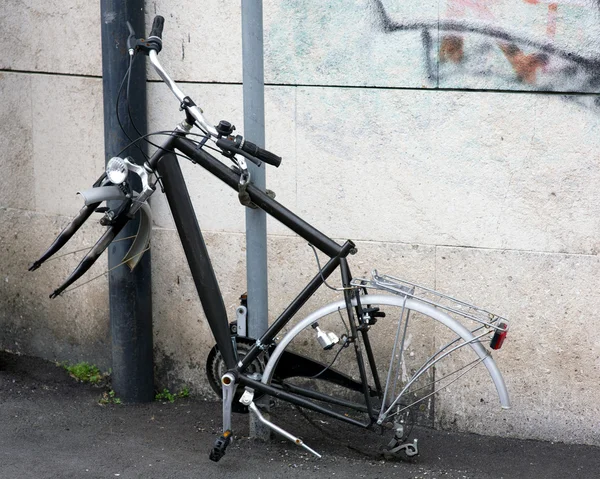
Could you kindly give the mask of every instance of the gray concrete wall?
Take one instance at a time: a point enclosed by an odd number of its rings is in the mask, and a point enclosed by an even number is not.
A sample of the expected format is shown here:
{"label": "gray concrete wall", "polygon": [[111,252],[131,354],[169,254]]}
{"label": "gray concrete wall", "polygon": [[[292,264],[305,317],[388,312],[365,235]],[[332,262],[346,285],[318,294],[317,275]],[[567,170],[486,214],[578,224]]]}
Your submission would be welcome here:
{"label": "gray concrete wall", "polygon": [[[600,381],[600,343],[594,332],[598,307],[600,175],[597,158],[600,121],[596,104],[600,13],[597,3],[573,0],[558,2],[432,0],[416,2],[362,0],[329,2],[265,0],[266,144],[285,158],[281,168],[268,170],[267,182],[281,202],[333,237],[357,240],[360,254],[352,258],[353,271],[360,276],[374,268],[418,281],[505,315],[512,319],[510,337],[497,357],[513,400],[513,410],[500,412],[490,384],[475,379],[435,403],[440,426],[491,434],[600,445],[600,410],[595,399]],[[77,357],[108,364],[106,282],[101,279],[53,302],[45,297],[75,263],[57,259],[40,273],[25,275],[24,270],[80,205],[73,192],[91,184],[103,164],[99,26],[99,2],[50,3],[12,2],[3,11],[0,47],[8,53],[0,59],[1,121],[3,151],[0,196],[2,285],[0,291],[1,347],[61,360]],[[229,119],[242,131],[240,2],[208,1],[201,5],[162,0],[148,3],[148,23],[156,12],[166,17],[162,63],[212,119]],[[176,388],[184,384],[208,396],[203,370],[206,353],[212,344],[164,197],[158,193],[152,200],[155,217],[153,261],[155,345],[158,382]],[[245,289],[243,211],[233,193],[194,165],[182,165],[230,312]],[[273,318],[315,270],[309,247],[273,221],[269,225],[271,314]],[[151,129],[170,129],[180,118],[176,103],[164,84],[151,82],[148,105]],[[31,33],[46,28],[61,41],[43,44]]]}

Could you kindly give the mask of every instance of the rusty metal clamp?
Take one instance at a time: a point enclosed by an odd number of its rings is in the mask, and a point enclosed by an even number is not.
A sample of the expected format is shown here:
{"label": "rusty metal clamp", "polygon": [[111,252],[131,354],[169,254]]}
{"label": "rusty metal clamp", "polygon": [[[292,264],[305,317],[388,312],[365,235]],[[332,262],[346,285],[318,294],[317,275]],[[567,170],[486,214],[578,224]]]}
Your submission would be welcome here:
{"label": "rusty metal clamp", "polygon": [[251,208],[256,209],[257,207],[251,200],[249,193],[247,192],[247,188],[250,183],[251,177],[250,173],[248,170],[247,165],[245,160],[242,156],[241,158],[237,158],[238,165],[240,169],[240,178],[238,186],[238,198],[241,204],[247,207]]}

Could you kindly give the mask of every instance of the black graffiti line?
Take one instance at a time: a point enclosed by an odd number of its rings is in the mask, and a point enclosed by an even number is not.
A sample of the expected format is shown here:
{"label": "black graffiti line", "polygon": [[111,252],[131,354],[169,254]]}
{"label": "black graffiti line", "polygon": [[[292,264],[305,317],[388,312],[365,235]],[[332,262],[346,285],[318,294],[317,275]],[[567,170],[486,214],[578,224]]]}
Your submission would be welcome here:
{"label": "black graffiti line", "polygon": [[595,74],[600,73],[600,61],[584,57],[576,53],[566,51],[548,43],[543,43],[520,36],[503,29],[490,25],[476,25],[453,20],[426,21],[399,23],[390,18],[380,0],[373,0],[383,31],[389,33],[400,31],[404,31],[430,29],[437,29],[444,31],[466,33],[474,33],[502,40],[508,43],[526,44],[542,52],[552,55],[557,56],[585,67],[590,70]]}
{"label": "black graffiti line", "polygon": [[431,57],[431,50],[433,52],[431,34],[430,36],[429,30],[422,30],[422,38],[426,67],[428,79],[434,83],[435,85],[439,87],[439,76],[433,64]]}

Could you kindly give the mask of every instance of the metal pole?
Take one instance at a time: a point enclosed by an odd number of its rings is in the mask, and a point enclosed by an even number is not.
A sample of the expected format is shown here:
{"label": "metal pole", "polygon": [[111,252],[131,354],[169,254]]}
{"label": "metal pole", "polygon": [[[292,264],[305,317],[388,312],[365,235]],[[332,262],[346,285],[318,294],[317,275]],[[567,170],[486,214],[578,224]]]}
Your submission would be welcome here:
{"label": "metal pole", "polygon": [[[242,34],[243,80],[244,132],[246,138],[264,148],[265,143],[264,120],[264,85],[262,0],[242,0]],[[267,254],[266,239],[266,215],[263,210],[246,208],[247,283],[248,293],[248,329],[250,337],[257,338],[268,328]],[[260,167],[249,164],[252,182],[263,191],[266,185],[264,166]]]}
{"label": "metal pole", "polygon": [[[109,290],[112,357],[112,386],[117,396],[126,402],[151,402],[154,396],[150,251],[146,253],[132,273],[126,265],[119,266],[109,273]],[[130,64],[126,41],[129,34],[126,24],[127,20],[131,23],[138,37],[144,37],[144,0],[101,0],[101,20],[105,153],[106,161],[119,152],[130,141],[118,126],[116,108],[120,84]],[[133,65],[129,102],[134,123],[140,131],[146,131],[146,86],[145,57],[141,56]],[[121,262],[131,245],[130,241],[122,241],[111,244],[108,253],[109,268],[113,268]],[[131,137],[137,137],[129,119],[124,98],[120,97],[119,116],[123,125]],[[138,221],[132,221],[124,227],[120,237],[135,236],[138,228]],[[133,153],[136,161],[141,163],[144,159]]]}
{"label": "metal pole", "polygon": [[[262,0],[242,0],[242,35],[243,81],[244,136],[259,146],[265,147],[264,118],[264,78],[263,55],[263,19]],[[246,208],[246,244],[248,311],[248,336],[254,338],[260,337],[268,327],[267,253],[266,214],[263,210]],[[264,165],[260,168],[250,164],[249,166],[252,182],[263,191],[266,186]],[[269,437],[270,431],[251,414],[250,419],[251,436],[265,438]]]}

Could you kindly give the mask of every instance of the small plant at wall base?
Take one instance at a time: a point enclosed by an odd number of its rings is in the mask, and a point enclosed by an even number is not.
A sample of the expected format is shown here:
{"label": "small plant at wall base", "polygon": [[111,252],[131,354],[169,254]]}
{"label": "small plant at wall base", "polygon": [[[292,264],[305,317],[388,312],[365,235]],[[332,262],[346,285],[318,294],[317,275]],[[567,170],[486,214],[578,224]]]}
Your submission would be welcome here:
{"label": "small plant at wall base", "polygon": [[74,365],[63,364],[64,369],[68,372],[70,376],[79,381],[83,382],[87,382],[91,384],[99,384],[105,379],[106,375],[100,372],[100,370],[95,366],[85,362],[81,362]]}
{"label": "small plant at wall base", "polygon": [[166,387],[160,392],[155,395],[155,401],[168,401],[172,403],[177,399],[184,398],[189,398],[189,389],[185,388],[177,393],[171,393]]}
{"label": "small plant at wall base", "polygon": [[115,391],[111,389],[111,390],[108,391],[103,393],[102,397],[100,398],[98,402],[100,405],[117,404],[117,405],[121,404],[121,399],[117,397],[116,398]]}
{"label": "small plant at wall base", "polygon": [[[95,386],[109,386],[110,372],[102,373],[97,366],[85,362],[81,362],[74,365],[70,365],[67,363],[58,364],[68,372],[70,376],[78,381],[91,384]],[[106,390],[98,401],[99,405],[117,404],[117,405],[122,403],[120,398],[116,397],[115,391],[111,389]]]}

